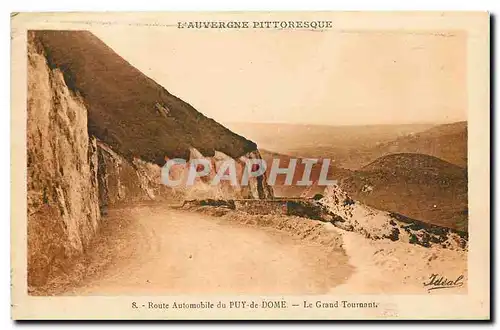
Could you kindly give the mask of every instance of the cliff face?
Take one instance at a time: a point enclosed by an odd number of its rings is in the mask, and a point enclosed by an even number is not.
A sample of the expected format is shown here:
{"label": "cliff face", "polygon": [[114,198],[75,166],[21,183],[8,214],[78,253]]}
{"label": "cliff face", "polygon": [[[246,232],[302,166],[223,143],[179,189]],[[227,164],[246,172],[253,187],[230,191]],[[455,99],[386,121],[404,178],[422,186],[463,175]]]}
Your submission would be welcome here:
{"label": "cliff face", "polygon": [[[185,103],[174,97],[132,67],[96,38],[87,32],[56,32],[30,31],[28,37],[27,159],[28,259],[28,287],[41,286],[56,275],[65,272],[75,258],[85,252],[96,233],[108,207],[116,203],[163,199],[176,200],[183,199],[190,193],[189,189],[179,191],[161,184],[161,167],[166,153],[176,156],[185,155],[185,149],[198,147],[206,152],[212,161],[216,161],[215,147],[238,157],[260,158],[253,143],[233,133],[200,114]],[[120,82],[123,77],[109,81],[109,70],[120,71],[120,67],[126,72],[133,72],[146,87],[143,91],[139,85],[124,86]],[[250,185],[252,189],[248,196],[255,198],[272,197],[272,191],[261,181],[253,180]],[[98,59],[101,51],[114,56],[109,67],[97,72],[87,56],[91,55]],[[143,92],[153,85],[164,105],[159,106],[156,98],[150,108],[146,108]],[[110,99],[96,97],[99,86],[103,95],[115,87],[114,104]],[[129,108],[125,109],[122,99],[134,100],[135,117],[131,118]],[[201,130],[208,127],[206,138],[192,139],[198,133],[197,126]],[[156,115],[165,108],[167,117],[176,113],[175,117],[164,120]],[[135,127],[138,121],[151,123],[152,127]],[[238,190],[230,186],[222,195],[233,194]],[[222,137],[222,144],[218,144],[215,133]],[[231,140],[235,143],[229,150]],[[102,84],[110,84],[105,89]],[[164,123],[156,127],[156,122]],[[69,43],[58,43],[62,40]]]}
{"label": "cliff face", "polygon": [[101,213],[105,214],[109,206],[119,202],[134,202],[144,200],[163,200],[165,199],[176,200],[184,197],[161,183],[161,169],[158,165],[146,162],[136,158],[131,161],[129,161],[114,151],[104,143],[98,140],[97,145],[97,164],[98,162],[97,188],[99,192],[99,202]]}
{"label": "cliff face", "polygon": [[27,180],[28,184],[28,283],[33,284],[42,284],[52,271],[56,271],[74,256],[82,252],[96,231],[100,217],[97,186],[97,147],[96,140],[88,137],[87,128],[87,111],[81,99],[67,88],[62,74],[58,69],[49,70],[44,56],[38,53],[31,42],[28,46],[27,152],[28,166]]}

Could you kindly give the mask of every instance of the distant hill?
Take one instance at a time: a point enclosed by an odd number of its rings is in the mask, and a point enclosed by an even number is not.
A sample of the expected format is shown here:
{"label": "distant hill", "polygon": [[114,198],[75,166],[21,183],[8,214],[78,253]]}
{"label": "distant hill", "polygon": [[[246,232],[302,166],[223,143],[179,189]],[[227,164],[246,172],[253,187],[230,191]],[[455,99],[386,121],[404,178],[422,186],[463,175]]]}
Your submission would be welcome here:
{"label": "distant hill", "polygon": [[439,125],[418,133],[405,135],[392,141],[380,144],[375,147],[352,152],[349,157],[348,161],[344,161],[345,166],[350,168],[357,167],[361,164],[366,164],[382,156],[394,153],[416,153],[425,154],[437,157],[450,163],[463,167],[467,167],[467,122],[459,122],[449,124]]}
{"label": "distant hill", "polygon": [[376,208],[401,214],[411,218],[438,225],[460,230],[467,231],[468,206],[467,191],[467,170],[460,167],[432,156],[413,153],[399,153],[381,157],[357,171],[353,172],[342,180],[341,186],[355,199]]}
{"label": "distant hill", "polygon": [[268,124],[256,123],[240,124],[230,123],[226,125],[233,130],[257,142],[259,147],[276,152],[300,157],[323,158],[331,158],[336,167],[356,170],[384,155],[396,153],[417,153],[426,154],[440,158],[458,166],[465,167],[467,163],[467,121],[441,125],[421,124],[386,125],[338,126],[282,124]]}
{"label": "distant hill", "polygon": [[[339,167],[346,167],[351,168],[351,166],[345,166],[344,161],[350,161],[350,154],[355,154],[360,150],[370,150],[381,144],[391,142],[398,138],[426,130],[435,125],[429,124],[374,125],[360,125],[346,126],[299,124],[266,123],[225,123],[226,127],[255,141],[261,148],[284,154],[307,158],[330,158]],[[359,168],[364,164],[360,164],[352,168]]]}
{"label": "distant hill", "polygon": [[89,133],[97,137],[127,158],[137,157],[163,166],[165,156],[185,158],[189,157],[189,147],[194,147],[207,156],[213,156],[216,149],[232,157],[237,157],[256,149],[256,144],[232,132],[212,119],[206,117],[187,103],[171,94],[164,88],[132,66],[94,35],[87,31],[30,31],[29,36],[31,40],[47,59],[50,67],[60,69],[69,88],[81,96],[88,110],[88,125]]}
{"label": "distant hill", "polygon": [[369,164],[362,167],[361,171],[367,171],[371,172],[382,171],[391,173],[394,175],[408,175],[410,176],[419,173],[426,174],[422,178],[418,177],[418,180],[422,179],[426,182],[436,179],[441,181],[444,175],[446,177],[454,177],[462,175],[464,171],[461,167],[451,164],[436,157],[417,153],[398,153],[381,157]]}

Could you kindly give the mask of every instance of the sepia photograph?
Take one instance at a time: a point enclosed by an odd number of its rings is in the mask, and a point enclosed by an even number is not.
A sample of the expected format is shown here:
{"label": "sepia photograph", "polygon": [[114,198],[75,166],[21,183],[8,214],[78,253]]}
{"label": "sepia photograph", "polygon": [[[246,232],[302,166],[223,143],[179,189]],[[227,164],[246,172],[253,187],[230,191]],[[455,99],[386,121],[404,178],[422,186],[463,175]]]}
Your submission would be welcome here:
{"label": "sepia photograph", "polygon": [[[488,44],[489,18],[487,13],[335,13],[331,12],[241,13],[16,13],[11,16],[12,25],[13,71],[19,73],[13,106],[13,133],[20,137],[12,170],[20,174],[13,182],[12,246],[23,247],[13,251],[14,306],[20,318],[36,318],[43,314],[42,299],[61,307],[72,298],[88,299],[88,318],[134,314],[126,318],[191,318],[200,310],[207,318],[301,318],[305,319],[444,318],[489,318],[489,153]],[[125,300],[114,312],[91,302],[109,298]],[[443,302],[455,299],[467,312],[461,316],[459,309],[443,311]],[[411,309],[411,304],[427,305],[417,317]],[[52,314],[65,318],[64,309],[51,308]]]}

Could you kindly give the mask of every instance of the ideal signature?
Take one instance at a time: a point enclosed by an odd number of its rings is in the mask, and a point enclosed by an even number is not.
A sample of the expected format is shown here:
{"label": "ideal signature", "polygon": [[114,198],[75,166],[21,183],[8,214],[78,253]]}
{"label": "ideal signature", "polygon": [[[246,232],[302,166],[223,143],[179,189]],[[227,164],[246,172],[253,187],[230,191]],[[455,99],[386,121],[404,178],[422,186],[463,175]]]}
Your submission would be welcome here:
{"label": "ideal signature", "polygon": [[464,275],[460,275],[455,279],[449,279],[445,277],[438,274],[432,274],[429,278],[428,282],[424,282],[423,285],[424,287],[428,287],[428,292],[439,289],[453,288],[460,287],[464,285],[463,278],[464,280]]}

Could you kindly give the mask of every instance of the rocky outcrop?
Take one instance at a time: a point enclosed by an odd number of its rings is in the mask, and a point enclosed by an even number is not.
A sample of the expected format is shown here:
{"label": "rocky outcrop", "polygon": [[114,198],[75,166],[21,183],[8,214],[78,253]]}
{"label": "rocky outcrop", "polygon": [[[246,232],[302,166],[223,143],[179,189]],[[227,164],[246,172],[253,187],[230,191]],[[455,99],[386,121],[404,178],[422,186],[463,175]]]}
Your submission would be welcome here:
{"label": "rocky outcrop", "polygon": [[362,204],[354,200],[344,191],[337,185],[327,186],[324,193],[324,197],[315,202],[323,209],[323,219],[331,222],[336,226],[345,230],[357,232],[368,238],[375,239],[389,239],[395,241],[401,241],[428,247],[432,245],[438,245],[442,247],[454,249],[463,249],[467,248],[468,237],[467,233],[444,227],[429,224],[402,216],[398,214],[378,210]]}
{"label": "rocky outcrop", "polygon": [[408,218],[398,214],[377,210],[354,200],[337,185],[327,186],[324,192],[324,196],[310,199],[299,199],[275,198],[271,200],[241,199],[229,200],[216,199],[192,200],[185,201],[183,205],[184,209],[198,210],[200,208],[213,208],[222,215],[232,211],[253,215],[292,216],[316,220],[324,222],[329,222],[340,229],[358,233],[369,239],[398,241],[428,247],[434,246],[442,248],[462,250],[467,249],[468,241],[467,233],[444,227],[434,225]]}
{"label": "rocky outcrop", "polygon": [[99,203],[102,214],[106,214],[107,209],[110,205],[121,202],[134,202],[144,200],[178,200],[184,197],[161,183],[161,168],[157,165],[146,162],[139,159],[135,159],[131,162],[126,159],[114,151],[103,142],[97,141]]}
{"label": "rocky outcrop", "polygon": [[[272,199],[274,196],[273,188],[267,184],[267,173],[263,173],[262,175],[249,181],[249,188],[250,192],[248,195],[249,197],[259,199]],[[239,159],[241,163],[245,164],[247,160],[253,160],[258,159],[258,160],[262,159],[261,153],[257,150],[248,153],[241,157]]]}
{"label": "rocky outcrop", "polygon": [[[187,200],[200,199],[268,199],[273,198],[273,188],[267,184],[267,177],[265,173],[261,176],[253,177],[250,176],[247,184],[241,184],[247,161],[255,159],[261,159],[260,154],[258,150],[248,153],[236,159],[234,159],[218,150],[213,157],[205,157],[201,152],[194,148],[190,148],[190,156],[185,164],[177,164],[168,168],[164,168],[163,176],[168,176],[169,180],[181,182],[172,189]],[[194,160],[205,160],[209,165],[208,174],[195,178],[193,184],[186,184],[190,169]],[[217,173],[233,172],[226,167],[222,168],[226,162],[234,163],[235,182],[226,179],[222,180],[216,184],[213,183]]]}

